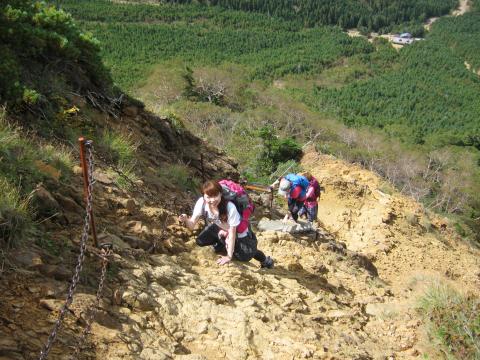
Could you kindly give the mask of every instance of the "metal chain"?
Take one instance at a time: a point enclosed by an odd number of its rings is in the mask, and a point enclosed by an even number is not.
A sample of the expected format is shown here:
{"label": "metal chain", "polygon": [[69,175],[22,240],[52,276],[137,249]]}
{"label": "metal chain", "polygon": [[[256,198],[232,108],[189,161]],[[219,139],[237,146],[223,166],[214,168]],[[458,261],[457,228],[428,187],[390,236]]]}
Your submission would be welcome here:
{"label": "metal chain", "polygon": [[77,343],[72,359],[73,360],[78,358],[80,351],[84,344],[87,337],[91,330],[91,325],[100,305],[104,283],[106,275],[107,266],[109,261],[108,257],[112,254],[110,247],[102,249],[101,253],[102,261],[102,266],[98,289],[97,290],[95,302],[92,305],[92,307],[86,321],[86,325],[82,332],[81,336]]}
{"label": "metal chain", "polygon": [[85,144],[88,154],[89,182],[87,189],[87,203],[83,229],[80,245],[80,252],[77,259],[77,264],[75,268],[75,272],[72,279],[65,302],[60,311],[59,315],[43,349],[40,354],[39,360],[45,360],[56,338],[59,329],[64,319],[67,310],[73,300],[73,295],[76,289],[80,276],[85,256],[86,246],[90,228],[90,224],[93,201],[93,186],[94,182],[93,175],[93,146],[91,141],[87,141]]}

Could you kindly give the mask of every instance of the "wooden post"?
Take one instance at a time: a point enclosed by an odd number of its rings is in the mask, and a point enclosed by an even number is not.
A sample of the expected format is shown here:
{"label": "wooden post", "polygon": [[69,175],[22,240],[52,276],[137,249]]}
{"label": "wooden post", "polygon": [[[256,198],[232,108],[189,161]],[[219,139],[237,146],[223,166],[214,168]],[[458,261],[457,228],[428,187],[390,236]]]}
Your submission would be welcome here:
{"label": "wooden post", "polygon": [[[89,168],[86,160],[85,151],[85,138],[81,136],[78,140],[80,145],[80,157],[83,176],[84,184],[84,195],[85,203],[87,206],[88,199],[89,177]],[[94,246],[98,248],[98,244],[93,212],[93,207],[90,210],[90,223],[91,227]]]}

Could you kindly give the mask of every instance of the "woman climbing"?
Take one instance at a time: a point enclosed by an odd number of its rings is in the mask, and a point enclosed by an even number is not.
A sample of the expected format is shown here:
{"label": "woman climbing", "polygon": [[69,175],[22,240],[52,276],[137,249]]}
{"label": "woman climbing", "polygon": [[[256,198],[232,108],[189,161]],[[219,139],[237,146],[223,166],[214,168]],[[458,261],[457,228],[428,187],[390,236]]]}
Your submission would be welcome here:
{"label": "woman climbing", "polygon": [[306,198],[306,191],[309,185],[308,180],[303,176],[291,173],[277,180],[269,186],[273,189],[277,185],[279,185],[278,194],[285,197],[288,201],[288,205],[289,213],[286,214],[283,220],[285,222],[292,218],[296,223],[298,219],[298,213],[303,206]]}
{"label": "woman climbing", "polygon": [[313,225],[313,222],[317,220],[318,208],[318,200],[320,196],[321,190],[320,184],[316,178],[308,172],[305,172],[297,174],[305,177],[309,181],[309,185],[307,189],[305,202],[303,206],[298,213],[299,217],[306,215],[309,225],[312,229]]}
{"label": "woman climbing", "polygon": [[193,230],[201,216],[205,217],[206,226],[196,239],[196,243],[200,246],[212,245],[216,253],[222,254],[218,260],[218,264],[223,265],[231,261],[234,256],[237,260],[246,262],[253,258],[260,262],[261,268],[272,268],[274,263],[271,257],[266,255],[261,251],[257,249],[257,241],[256,237],[248,225],[242,231],[237,233],[237,229],[242,221],[248,221],[248,219],[242,219],[236,207],[231,201],[227,201],[223,195],[223,190],[221,185],[215,181],[206,181],[201,188],[203,196],[199,198],[195,205],[192,216],[190,218],[185,214],[181,214],[179,218],[180,222],[184,223],[189,229]]}

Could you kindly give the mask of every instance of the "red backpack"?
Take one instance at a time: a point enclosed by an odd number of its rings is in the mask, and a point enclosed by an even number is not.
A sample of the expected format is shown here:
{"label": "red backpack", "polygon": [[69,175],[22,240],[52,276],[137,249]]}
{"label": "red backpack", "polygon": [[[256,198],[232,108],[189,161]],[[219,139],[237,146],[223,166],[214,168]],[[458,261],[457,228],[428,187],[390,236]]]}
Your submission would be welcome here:
{"label": "red backpack", "polygon": [[314,193],[315,199],[320,198],[321,188],[317,180],[313,177],[309,184],[311,186],[314,188]]}

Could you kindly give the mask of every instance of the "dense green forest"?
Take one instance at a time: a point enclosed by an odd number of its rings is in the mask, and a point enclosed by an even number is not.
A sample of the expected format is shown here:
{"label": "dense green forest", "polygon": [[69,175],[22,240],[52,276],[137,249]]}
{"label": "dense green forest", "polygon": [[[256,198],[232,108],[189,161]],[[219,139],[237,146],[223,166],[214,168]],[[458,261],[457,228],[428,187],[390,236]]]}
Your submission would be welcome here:
{"label": "dense green forest", "polygon": [[[383,129],[386,133],[407,143],[426,144],[428,148],[436,148],[447,145],[473,146],[480,150],[480,122],[478,116],[480,112],[480,78],[475,71],[479,68],[480,42],[476,41],[480,38],[480,11],[475,9],[460,17],[445,18],[435,23],[426,40],[402,49],[396,57],[383,51],[364,55],[365,62],[381,62],[382,55],[387,57],[388,68],[376,72],[375,76],[349,84],[339,89],[330,89],[314,88],[313,101],[318,108],[323,110],[328,109],[341,118],[343,122],[351,126],[369,125]],[[465,63],[469,64],[473,69],[468,69]]]}
{"label": "dense green forest", "polygon": [[446,14],[458,4],[455,0],[424,0],[420,1],[412,0],[376,0],[372,1],[344,0],[331,1],[325,0],[267,0],[261,1],[249,0],[168,0],[166,2],[181,4],[197,3],[250,12],[258,12],[292,21],[296,21],[307,27],[322,25],[335,25],[345,28],[363,27],[370,31],[374,30],[386,32],[390,31],[393,25],[412,21],[421,23],[430,17]]}
{"label": "dense green forest", "polygon": [[480,33],[480,12],[477,5],[472,11],[468,12],[461,17],[452,17],[443,19],[439,22],[434,24],[434,31],[432,31],[430,38],[443,46],[447,46],[453,50],[457,56],[461,57],[475,69],[478,71],[480,70],[480,43],[479,39]]}
{"label": "dense green forest", "polygon": [[[279,138],[280,143],[290,144],[289,139],[303,142],[315,138],[319,150],[357,162],[377,172],[406,193],[424,202],[428,208],[460,216],[471,228],[475,228],[480,207],[475,194],[480,191],[479,146],[480,80],[472,70],[478,69],[479,14],[476,7],[464,16],[443,18],[434,23],[425,40],[396,51],[382,38],[371,43],[363,38],[350,38],[337,27],[304,27],[311,24],[277,12],[290,2],[278,2],[276,7],[252,13],[228,9],[235,3],[214,3],[220,6],[162,3],[158,5],[114,3],[102,0],[66,1],[62,5],[79,20],[82,28],[93,32],[101,44],[102,54],[117,83],[144,99],[152,108],[171,117],[178,126],[186,126],[239,159],[244,175],[262,180],[267,171],[259,157],[265,144],[262,134],[266,131]],[[367,3],[380,14],[385,3]],[[392,21],[412,21],[407,15]],[[268,163],[269,171],[282,164]],[[456,4],[446,2],[442,12]]]}
{"label": "dense green forest", "polygon": [[341,57],[356,53],[373,51],[373,47],[364,41],[348,37],[338,29],[325,27],[309,29],[304,29],[295,24],[273,19],[263,15],[252,16],[243,12],[196,6],[162,5],[158,6],[146,5],[114,5],[107,1],[97,0],[86,0],[81,3],[69,0],[63,3],[64,7],[82,21],[84,29],[91,30],[102,43],[102,54],[106,62],[110,67],[117,82],[123,87],[130,88],[147,75],[151,66],[165,60],[176,58],[191,64],[219,64],[223,62],[233,62],[246,65],[251,78],[279,77],[289,73],[305,73],[319,71]]}
{"label": "dense green forest", "polygon": [[[176,119],[204,135],[240,159],[246,172],[252,177],[265,171],[258,166],[258,151],[263,141],[260,134],[270,128],[275,133],[305,142],[317,131],[320,149],[364,164],[435,209],[476,218],[480,208],[475,195],[479,189],[480,107],[479,53],[480,15],[477,2],[464,16],[445,18],[437,21],[424,41],[396,51],[380,40],[372,44],[361,38],[349,38],[337,28],[321,27],[305,28],[296,21],[287,21],[263,14],[252,14],[213,6],[168,4],[159,5],[117,4],[100,0],[87,0],[81,3],[67,0],[61,4],[80,20],[80,27],[75,26],[70,15],[40,3],[33,4],[26,0],[16,0],[2,6],[0,29],[2,60],[0,67],[1,103],[8,105],[8,111],[25,111],[38,121],[58,120],[66,103],[62,94],[68,89],[79,91],[88,86],[104,91],[111,91],[110,75],[103,67],[97,51],[100,47],[105,62],[112,69],[114,81],[134,92],[154,74],[159,65],[177,68],[172,73],[177,87],[160,108]],[[387,164],[398,164],[404,161],[415,162],[420,170],[411,176]],[[373,135],[376,140],[367,144],[358,140],[364,127],[377,130]],[[427,175],[433,160],[443,175],[431,183]],[[460,183],[443,185],[460,173],[464,175]],[[394,153],[388,153],[388,142],[396,144]],[[232,129],[232,138],[224,138],[226,129]],[[60,82],[56,76],[59,72],[66,74]],[[410,160],[401,157],[408,153]]]}
{"label": "dense green forest", "polygon": [[438,40],[430,39],[402,50],[396,60],[396,66],[391,70],[367,80],[355,82],[339,89],[329,89],[315,88],[314,95],[319,109],[330,109],[348,125],[353,126],[369,125],[380,128],[393,137],[401,139],[406,142],[421,144],[437,147],[449,144],[467,146],[474,146],[480,149],[480,123],[478,117],[480,113],[480,103],[478,95],[480,91],[480,79],[477,75],[467,70],[459,53]]}

